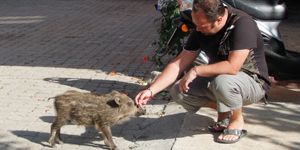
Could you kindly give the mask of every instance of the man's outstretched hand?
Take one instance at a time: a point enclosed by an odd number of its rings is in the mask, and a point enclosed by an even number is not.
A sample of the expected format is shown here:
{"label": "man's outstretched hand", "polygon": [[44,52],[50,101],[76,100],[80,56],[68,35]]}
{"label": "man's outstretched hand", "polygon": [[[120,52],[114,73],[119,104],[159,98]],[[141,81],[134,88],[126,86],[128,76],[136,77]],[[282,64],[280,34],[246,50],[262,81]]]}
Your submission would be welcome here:
{"label": "man's outstretched hand", "polygon": [[151,94],[153,94],[151,90],[150,89],[146,89],[141,91],[140,91],[135,98],[135,102],[138,106],[142,107],[140,106],[146,105],[148,101],[150,101],[153,95]]}

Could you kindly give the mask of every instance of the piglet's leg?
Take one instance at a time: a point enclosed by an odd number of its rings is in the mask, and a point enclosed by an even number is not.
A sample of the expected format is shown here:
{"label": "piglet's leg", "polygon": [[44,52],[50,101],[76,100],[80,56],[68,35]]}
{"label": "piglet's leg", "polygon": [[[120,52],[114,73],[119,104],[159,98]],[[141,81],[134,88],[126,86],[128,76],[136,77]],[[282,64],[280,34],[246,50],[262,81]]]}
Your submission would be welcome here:
{"label": "piglet's leg", "polygon": [[61,140],[60,134],[60,130],[63,125],[65,124],[65,120],[61,118],[57,117],[56,118],[52,125],[51,126],[51,135],[49,139],[49,142],[52,147],[55,145],[55,141],[61,144],[62,143],[64,143]]}
{"label": "piglet's leg", "polygon": [[61,141],[61,137],[60,130],[62,129],[58,129],[56,133],[56,140],[59,144],[63,144],[62,139]]}
{"label": "piglet's leg", "polygon": [[97,129],[101,131],[104,139],[104,143],[108,146],[111,148],[109,149],[116,150],[117,148],[117,147],[113,141],[112,136],[111,130],[110,126],[105,125],[103,126],[99,125],[98,124]]}
{"label": "piglet's leg", "polygon": [[58,129],[54,128],[54,124],[55,124],[54,122],[51,126],[51,133],[50,137],[48,141],[52,147],[55,145],[55,141],[57,137],[57,130]]}

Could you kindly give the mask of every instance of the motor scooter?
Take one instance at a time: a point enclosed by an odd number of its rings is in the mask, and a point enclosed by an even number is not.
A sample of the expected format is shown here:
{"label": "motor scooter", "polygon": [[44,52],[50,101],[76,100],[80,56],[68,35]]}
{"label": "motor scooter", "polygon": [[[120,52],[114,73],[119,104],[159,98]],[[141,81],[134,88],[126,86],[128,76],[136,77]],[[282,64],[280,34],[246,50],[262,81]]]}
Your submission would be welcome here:
{"label": "motor scooter", "polygon": [[[247,13],[253,17],[257,24],[262,36],[264,41],[265,55],[267,63],[270,76],[272,76],[277,80],[291,80],[295,79],[298,80],[300,79],[300,53],[290,51],[286,50],[282,39],[278,29],[279,24],[287,17],[286,11],[287,7],[283,0],[262,0],[258,1],[254,0],[223,0],[224,5],[228,7],[233,7],[241,10]],[[179,7],[185,7],[180,9],[180,17],[174,19],[174,23],[176,23],[176,27],[174,30],[162,52],[155,55],[156,59],[160,60],[171,51],[173,46],[178,40],[186,37],[195,27],[192,21],[191,15],[192,3],[193,0],[178,0]],[[198,61],[204,64],[209,63],[207,56],[203,53],[199,53]]]}

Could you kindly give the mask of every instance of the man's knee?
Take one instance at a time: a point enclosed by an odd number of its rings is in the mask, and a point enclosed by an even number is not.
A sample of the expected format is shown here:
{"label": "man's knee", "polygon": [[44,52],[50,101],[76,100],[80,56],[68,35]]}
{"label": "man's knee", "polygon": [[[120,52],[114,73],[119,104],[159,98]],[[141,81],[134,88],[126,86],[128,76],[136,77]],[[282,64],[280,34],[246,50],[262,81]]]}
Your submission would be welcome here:
{"label": "man's knee", "polygon": [[242,100],[241,96],[240,89],[236,82],[234,82],[233,77],[232,75],[219,75],[212,81],[209,87],[210,89],[217,99],[219,101],[223,103],[227,106],[232,107],[237,107],[241,105],[242,105]]}
{"label": "man's knee", "polygon": [[232,75],[219,75],[212,81],[209,87],[211,91],[215,94],[217,93],[217,95],[221,95],[225,97],[226,97],[232,94],[238,94],[239,92],[239,88],[237,84],[232,80]]}

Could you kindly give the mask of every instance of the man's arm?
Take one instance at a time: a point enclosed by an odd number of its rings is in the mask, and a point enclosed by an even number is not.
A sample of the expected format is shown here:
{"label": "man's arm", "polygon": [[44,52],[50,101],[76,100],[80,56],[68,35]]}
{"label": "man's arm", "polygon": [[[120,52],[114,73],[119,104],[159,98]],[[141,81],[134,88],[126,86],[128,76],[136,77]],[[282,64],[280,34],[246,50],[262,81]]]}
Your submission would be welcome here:
{"label": "man's arm", "polygon": [[187,92],[189,89],[189,85],[197,76],[208,77],[216,76],[222,74],[229,74],[233,75],[237,74],[240,70],[249,53],[249,49],[244,49],[242,50],[236,50],[229,53],[229,55],[228,60],[222,61],[217,63],[206,65],[196,66],[191,69],[182,79],[180,82],[179,86],[181,91]]}
{"label": "man's arm", "polygon": [[185,50],[184,50],[171,62],[170,62],[156,80],[150,85],[149,89],[145,90],[139,92],[135,98],[135,100],[136,104],[140,105],[140,106],[145,104],[156,94],[166,88],[170,85],[175,82],[177,78],[188,66],[192,64],[193,60],[197,57],[197,53]]}
{"label": "man's arm", "polygon": [[219,62],[214,64],[206,65],[202,66],[198,66],[194,68],[196,71],[198,76],[209,77],[218,75],[223,74],[229,74],[233,75],[237,74],[240,70],[248,55],[250,51],[249,49],[245,49],[241,50],[236,50],[229,53],[228,60]]}
{"label": "man's arm", "polygon": [[166,88],[170,85],[175,82],[178,77],[187,67],[191,65],[193,61],[197,56],[197,52],[187,51],[188,50],[183,50],[175,59],[168,64],[161,74],[150,87],[153,92],[153,94],[155,94],[161,91]]}

